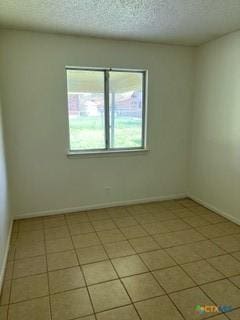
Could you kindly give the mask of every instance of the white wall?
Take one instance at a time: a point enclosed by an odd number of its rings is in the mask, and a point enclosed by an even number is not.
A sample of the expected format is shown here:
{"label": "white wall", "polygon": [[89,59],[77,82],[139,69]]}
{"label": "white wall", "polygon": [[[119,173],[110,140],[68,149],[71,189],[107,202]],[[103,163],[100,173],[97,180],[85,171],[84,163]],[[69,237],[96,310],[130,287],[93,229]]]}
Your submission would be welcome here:
{"label": "white wall", "polygon": [[194,103],[192,125],[192,136],[191,169],[189,176],[189,193],[197,199],[215,209],[232,217],[236,221],[240,222],[240,108],[240,32],[236,32],[200,47],[197,52]]}
{"label": "white wall", "polygon": [[[18,216],[28,214],[88,206],[142,199],[150,199],[156,197],[169,197],[185,194],[187,187],[187,153],[189,144],[189,119],[192,89],[193,48],[174,46],[166,46],[134,42],[102,40],[16,31],[5,31],[0,32],[2,46],[0,56],[0,78],[4,103],[6,131],[9,161],[10,183],[13,201],[13,210]],[[66,107],[67,103],[64,65],[85,66],[105,66],[129,68],[145,68],[149,70],[149,99],[148,136],[150,152],[144,154],[70,159],[66,157],[68,145],[67,134]],[[112,187],[110,194],[106,194],[105,186]]]}
{"label": "white wall", "polygon": [[11,219],[10,214],[8,196],[8,189],[6,167],[5,152],[3,136],[2,112],[1,99],[0,101],[0,290],[1,292],[1,287],[4,274],[4,270],[7,256],[8,243],[10,230]]}

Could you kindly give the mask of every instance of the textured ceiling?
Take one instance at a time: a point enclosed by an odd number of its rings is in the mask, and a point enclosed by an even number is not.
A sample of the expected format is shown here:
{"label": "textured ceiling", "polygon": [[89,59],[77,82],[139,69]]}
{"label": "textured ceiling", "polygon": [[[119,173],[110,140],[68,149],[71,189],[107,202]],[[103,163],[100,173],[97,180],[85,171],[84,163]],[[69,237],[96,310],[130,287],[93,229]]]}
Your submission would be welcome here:
{"label": "textured ceiling", "polygon": [[129,39],[155,42],[190,45],[197,45],[215,38],[227,33],[240,29],[240,0],[0,0],[0,26],[10,28],[75,34],[89,36],[123,39]]}

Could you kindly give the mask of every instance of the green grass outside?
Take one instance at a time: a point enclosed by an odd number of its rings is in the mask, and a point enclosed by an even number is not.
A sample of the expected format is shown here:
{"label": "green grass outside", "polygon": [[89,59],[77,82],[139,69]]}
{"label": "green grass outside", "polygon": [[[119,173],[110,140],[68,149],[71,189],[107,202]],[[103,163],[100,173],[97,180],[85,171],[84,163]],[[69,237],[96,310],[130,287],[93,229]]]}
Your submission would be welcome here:
{"label": "green grass outside", "polygon": [[[70,132],[71,150],[92,149],[100,149],[105,147],[104,142],[104,120],[100,121],[98,117],[86,117],[82,116],[76,119],[70,119]],[[141,119],[126,117],[115,117],[115,123],[114,146],[112,147],[118,148],[122,148],[141,147],[141,138],[142,124]]]}

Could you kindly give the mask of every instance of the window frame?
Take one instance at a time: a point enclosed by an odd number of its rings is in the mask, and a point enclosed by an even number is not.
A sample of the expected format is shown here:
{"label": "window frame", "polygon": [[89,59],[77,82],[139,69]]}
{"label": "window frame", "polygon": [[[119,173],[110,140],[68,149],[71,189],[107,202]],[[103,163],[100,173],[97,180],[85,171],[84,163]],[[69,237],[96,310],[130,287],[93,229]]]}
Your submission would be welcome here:
{"label": "window frame", "polygon": [[[70,132],[70,124],[68,108],[68,87],[66,84],[67,90],[67,111],[68,133],[68,152],[67,152],[69,156],[80,155],[89,155],[110,154],[130,152],[135,152],[148,151],[147,146],[147,108],[148,70],[144,69],[137,69],[115,68],[87,67],[65,66],[66,79],[67,81],[67,71],[70,70],[97,71],[104,73],[104,132],[105,139],[104,140],[105,144],[105,148],[93,149],[85,149],[73,150],[71,149]],[[109,117],[110,113],[109,94],[110,94],[109,87],[109,72],[119,72],[138,73],[142,73],[142,127],[141,146],[137,147],[121,148],[110,148],[110,128]]]}

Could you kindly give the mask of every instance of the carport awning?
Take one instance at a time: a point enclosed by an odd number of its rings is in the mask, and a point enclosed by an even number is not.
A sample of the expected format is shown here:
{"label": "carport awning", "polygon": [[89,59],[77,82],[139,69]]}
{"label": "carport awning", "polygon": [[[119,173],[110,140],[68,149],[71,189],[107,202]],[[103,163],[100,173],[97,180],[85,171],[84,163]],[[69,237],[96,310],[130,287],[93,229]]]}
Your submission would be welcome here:
{"label": "carport awning", "polygon": [[[68,92],[75,93],[83,92],[102,93],[104,92],[104,71],[78,70],[74,70],[68,69],[67,72],[68,78],[67,76],[68,82]],[[110,91],[117,93],[132,91],[137,91],[141,90],[142,86],[142,73],[136,72],[121,72],[109,71],[109,81]]]}

